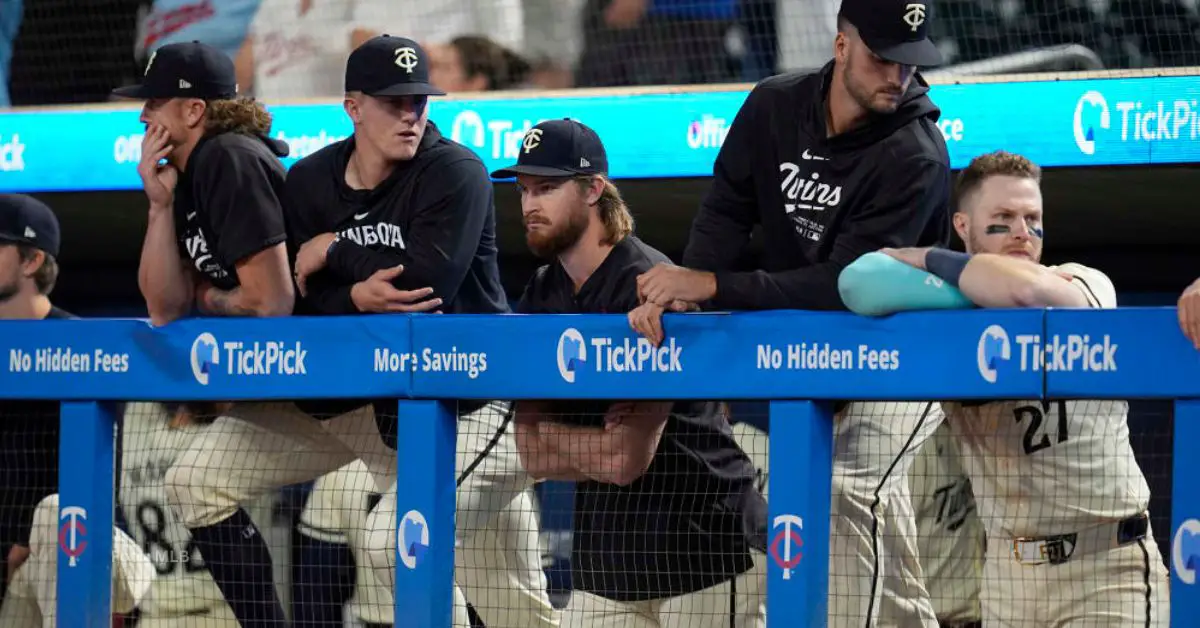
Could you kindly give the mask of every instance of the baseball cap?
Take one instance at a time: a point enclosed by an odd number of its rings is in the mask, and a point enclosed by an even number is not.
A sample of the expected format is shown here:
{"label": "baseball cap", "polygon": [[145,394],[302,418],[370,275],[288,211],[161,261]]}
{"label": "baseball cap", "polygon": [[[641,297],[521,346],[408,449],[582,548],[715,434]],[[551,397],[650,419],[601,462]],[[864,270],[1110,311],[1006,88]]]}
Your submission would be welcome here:
{"label": "baseball cap", "polygon": [[430,60],[427,54],[417,42],[411,39],[384,34],[370,39],[351,52],[347,61],[345,77],[345,88],[346,92],[359,91],[371,96],[391,97],[398,96],[443,96],[445,92],[434,87],[429,81]]}
{"label": "baseball cap", "polygon": [[60,244],[60,234],[59,223],[55,214],[46,204],[30,196],[19,194],[0,194],[0,241],[30,245],[51,255],[57,257]]}
{"label": "baseball cap", "polygon": [[209,100],[233,99],[238,92],[233,61],[221,50],[197,41],[168,44],[159,48],[150,55],[141,84],[120,87],[112,90],[114,96],[138,99],[173,98],[197,98]]}
{"label": "baseball cap", "polygon": [[854,25],[866,45],[878,56],[894,63],[919,66],[935,66],[944,62],[941,53],[928,38],[929,23],[932,18],[933,3],[928,0],[917,2],[909,0],[843,0],[838,15]]}
{"label": "baseball cap", "polygon": [[511,178],[521,174],[551,177],[565,177],[579,175],[606,175],[608,171],[606,151],[597,133],[582,123],[568,119],[557,119],[542,122],[534,126],[525,134],[520,145],[517,164],[492,172],[492,178]]}

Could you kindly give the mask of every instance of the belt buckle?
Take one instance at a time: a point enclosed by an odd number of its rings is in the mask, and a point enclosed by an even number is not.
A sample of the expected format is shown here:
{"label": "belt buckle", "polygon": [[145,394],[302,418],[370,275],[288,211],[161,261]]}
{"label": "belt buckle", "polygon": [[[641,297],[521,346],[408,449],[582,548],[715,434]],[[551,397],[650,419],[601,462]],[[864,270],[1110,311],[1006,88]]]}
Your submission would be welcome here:
{"label": "belt buckle", "polygon": [[[1014,558],[1018,563],[1031,565],[1040,564],[1046,562],[1055,565],[1063,564],[1069,560],[1073,552],[1075,544],[1074,534],[1040,538],[1024,537],[1019,537],[1013,540],[1012,550]],[[1033,543],[1037,544],[1039,557],[1027,559],[1022,551],[1022,544]]]}
{"label": "belt buckle", "polygon": [[[1021,564],[1036,564],[1042,561],[1035,559],[1026,559],[1024,552],[1022,550],[1024,545],[1028,543],[1036,543],[1041,544],[1041,539],[1030,537],[1018,537],[1013,539],[1011,547],[1014,560]],[[1044,546],[1040,552],[1044,557]]]}

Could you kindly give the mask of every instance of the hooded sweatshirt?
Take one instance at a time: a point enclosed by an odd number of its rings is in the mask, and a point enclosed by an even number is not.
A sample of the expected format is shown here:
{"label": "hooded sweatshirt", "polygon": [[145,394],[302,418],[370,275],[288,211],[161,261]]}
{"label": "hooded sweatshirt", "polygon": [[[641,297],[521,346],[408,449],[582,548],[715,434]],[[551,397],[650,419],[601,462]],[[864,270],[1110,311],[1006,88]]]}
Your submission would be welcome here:
{"label": "hooded sweatshirt", "polygon": [[206,135],[197,143],[177,184],[173,212],[176,235],[182,256],[189,261],[199,274],[220,290],[230,290],[239,286],[236,263],[287,239],[281,203],[286,171],[279,159],[289,153],[288,144],[262,135],[228,132]]}
{"label": "hooded sweatshirt", "polygon": [[353,136],[330,145],[298,161],[288,172],[285,203],[292,254],[305,242],[320,233],[337,233],[338,241],[329,248],[325,268],[307,279],[308,295],[300,305],[302,313],[335,315],[359,313],[350,296],[352,286],[378,271],[401,265],[405,268],[392,282],[399,290],[413,290],[432,286],[435,296],[443,299],[442,311],[449,313],[505,313],[510,310],[499,277],[492,183],[482,162],[472,151],[442,135],[434,123],[429,122],[414,158],[401,162],[382,183],[370,190],[352,189],[345,181],[346,169],[356,144]]}
{"label": "hooded sweatshirt", "polygon": [[[682,263],[687,267],[716,273],[717,293],[710,307],[734,310],[788,309],[845,310],[836,286],[840,271],[863,254],[885,247],[946,246],[949,235],[949,201],[951,174],[945,140],[936,124],[941,112],[927,96],[928,85],[916,75],[894,113],[875,117],[853,130],[827,138],[825,104],[833,69],[832,61],[816,74],[786,74],[764,80],[751,91],[731,126],[714,166],[714,182],[695,219]],[[735,268],[756,225],[762,227],[763,253],[755,271],[738,272]]]}

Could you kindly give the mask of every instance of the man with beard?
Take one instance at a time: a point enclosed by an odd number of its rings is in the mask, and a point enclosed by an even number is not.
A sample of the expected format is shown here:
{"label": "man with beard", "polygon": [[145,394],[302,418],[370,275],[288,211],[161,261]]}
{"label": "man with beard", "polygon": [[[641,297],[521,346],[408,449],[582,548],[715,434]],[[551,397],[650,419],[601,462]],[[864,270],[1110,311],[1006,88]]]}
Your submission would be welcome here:
{"label": "man with beard", "polygon": [[[574,590],[562,622],[571,627],[608,626],[639,620],[646,626],[681,625],[700,627],[764,625],[765,541],[765,502],[755,486],[755,468],[733,439],[723,403],[709,402],[573,400],[519,402],[516,414],[516,436],[522,463],[534,478],[576,481],[571,565]],[[536,271],[516,309],[518,313],[627,313],[637,307],[636,276],[668,258],[633,236],[633,219],[614,184],[607,179],[607,154],[594,130],[571,120],[551,120],[535,126],[525,136],[517,165],[492,173],[497,178],[517,177],[529,249],[551,262]]]}
{"label": "man with beard", "polygon": [[[751,91],[731,126],[716,160],[712,186],[694,221],[682,265],[660,264],[637,279],[639,298],[649,305],[637,317],[637,329],[653,341],[662,340],[661,312],[683,302],[714,310],[844,310],[836,285],[839,272],[862,255],[885,247],[941,245],[948,239],[949,154],[937,121],[940,114],[916,68],[941,63],[941,55],[927,37],[933,3],[907,0],[843,0],[838,16],[833,60],[815,74],[786,74],[765,80]],[[829,621],[831,626],[894,625],[937,626],[918,562],[911,500],[903,486],[911,461],[938,424],[919,404],[855,402],[842,406],[836,415],[832,496]],[[754,262],[744,259],[755,226],[761,227],[762,256]]]}
{"label": "man with beard", "polygon": [[[60,431],[60,402],[6,400],[0,413],[0,555],[4,562],[0,610],[0,627],[23,628],[43,626],[43,617],[52,625],[57,610],[58,502]],[[57,281],[60,228],[54,212],[42,202],[27,195],[0,195],[0,320],[43,320],[75,318],[51,303],[49,296]],[[153,568],[136,543],[126,533],[113,526],[113,611],[119,614],[131,612],[150,587],[154,577]]]}

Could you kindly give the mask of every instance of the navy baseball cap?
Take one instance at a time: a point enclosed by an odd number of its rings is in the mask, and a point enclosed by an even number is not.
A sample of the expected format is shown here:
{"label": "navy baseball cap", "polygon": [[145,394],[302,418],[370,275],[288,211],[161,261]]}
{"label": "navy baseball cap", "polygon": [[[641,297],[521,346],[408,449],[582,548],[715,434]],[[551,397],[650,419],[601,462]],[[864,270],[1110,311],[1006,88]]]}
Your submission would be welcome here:
{"label": "navy baseball cap", "polygon": [[58,257],[60,243],[60,232],[58,218],[47,205],[33,197],[21,194],[0,194],[0,242],[6,242],[29,245],[41,250],[50,255]]}
{"label": "navy baseball cap", "polygon": [[423,49],[415,40],[383,34],[370,39],[351,52],[347,61],[344,86],[346,92],[359,91],[371,96],[384,97],[411,96],[441,96],[446,94],[429,83],[430,59]]}
{"label": "navy baseball cap", "polygon": [[942,54],[928,38],[928,28],[933,15],[933,3],[929,0],[918,2],[910,0],[843,0],[838,15],[852,24],[858,31],[865,44],[879,57],[894,63],[926,67],[940,65],[943,61]]}
{"label": "navy baseball cap", "polygon": [[145,100],[164,98],[198,98],[208,100],[225,100],[235,98],[238,92],[233,61],[221,50],[197,41],[170,44],[160,47],[149,56],[141,84],[117,88],[112,91],[113,96]]}
{"label": "navy baseball cap", "polygon": [[520,145],[517,164],[493,172],[491,176],[495,178],[512,178],[520,174],[550,177],[567,177],[581,175],[607,175],[608,166],[605,148],[596,132],[582,123],[567,118],[541,122],[530,129],[524,136]]}

